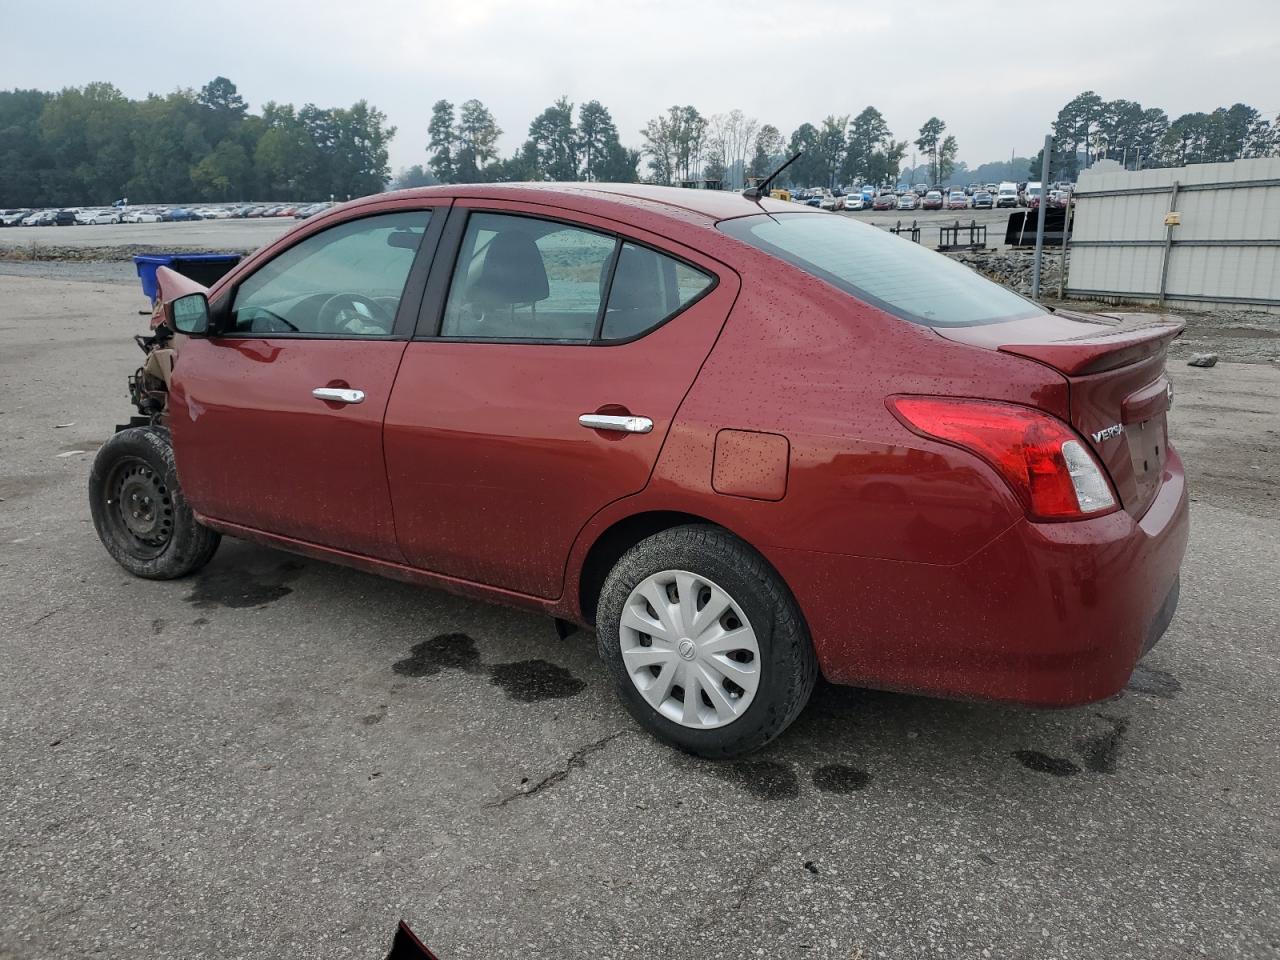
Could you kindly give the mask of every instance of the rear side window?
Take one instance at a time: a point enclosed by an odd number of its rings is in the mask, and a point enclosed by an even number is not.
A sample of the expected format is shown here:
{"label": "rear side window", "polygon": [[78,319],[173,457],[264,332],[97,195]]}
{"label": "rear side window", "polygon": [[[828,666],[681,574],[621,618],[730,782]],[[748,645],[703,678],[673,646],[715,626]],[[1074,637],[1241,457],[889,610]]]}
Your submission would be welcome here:
{"label": "rear side window", "polygon": [[711,286],[712,280],[706,274],[672,258],[630,243],[623,243],[613,279],[601,334],[602,340],[622,340],[639,336],[681,310]]}
{"label": "rear side window", "polygon": [[959,262],[855,219],[815,214],[782,214],[773,216],[763,215],[721,221],[718,229],[800,269],[865,302],[902,319],[923,325],[942,327],[975,325],[1045,314],[1046,310],[984,277]]}

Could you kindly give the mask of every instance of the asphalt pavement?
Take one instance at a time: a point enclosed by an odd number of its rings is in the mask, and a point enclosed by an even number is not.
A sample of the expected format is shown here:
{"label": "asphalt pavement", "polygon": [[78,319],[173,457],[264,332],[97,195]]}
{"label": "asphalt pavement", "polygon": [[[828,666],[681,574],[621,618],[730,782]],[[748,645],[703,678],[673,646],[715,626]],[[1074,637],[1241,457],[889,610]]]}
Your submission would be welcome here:
{"label": "asphalt pavement", "polygon": [[133,580],[98,545],[84,494],[92,453],[130,413],[124,379],[141,357],[129,337],[145,327],[138,284],[91,271],[77,279],[0,275],[0,957],[382,958],[402,916],[443,960],[513,957],[830,958],[1263,958],[1280,956],[1280,664],[1279,363],[1224,363],[1206,370],[1175,363],[1171,430],[1191,475],[1193,532],[1177,618],[1121,697],[1085,708],[1044,712],[820,686],[800,720],[763,754],[721,765],[678,754],[638,731],[614,697],[587,633],[558,640],[550,621],[227,540],[207,570],[183,582]]}

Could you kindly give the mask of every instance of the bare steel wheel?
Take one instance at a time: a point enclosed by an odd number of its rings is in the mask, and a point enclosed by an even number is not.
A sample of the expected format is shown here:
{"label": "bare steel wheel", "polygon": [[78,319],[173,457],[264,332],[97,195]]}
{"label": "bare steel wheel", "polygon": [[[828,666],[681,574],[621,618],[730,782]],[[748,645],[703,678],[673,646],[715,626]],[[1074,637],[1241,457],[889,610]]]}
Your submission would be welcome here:
{"label": "bare steel wheel", "polygon": [[732,533],[709,524],[687,524],[663,530],[635,544],[617,561],[605,579],[595,613],[599,651],[614,678],[623,703],[634,718],[656,736],[680,748],[710,758],[732,757],[759,748],[782,732],[801,713],[817,677],[817,659],[799,607],[784,582],[759,553]]}
{"label": "bare steel wheel", "polygon": [[174,513],[172,498],[160,474],[147,463],[135,457],[124,457],[114,462],[106,481],[108,522],[113,526],[116,535],[130,544],[131,552],[140,559],[152,559],[162,553],[172,534]]}
{"label": "bare steel wheel", "polygon": [[88,484],[90,510],[100,539],[113,558],[134,575],[151,579],[168,579],[184,576],[204,566],[217,550],[219,535],[198,522],[186,501],[179,484],[169,432],[159,427],[147,426],[121,430],[106,442],[95,457]]}
{"label": "bare steel wheel", "polygon": [[728,593],[713,581],[686,570],[666,570],[647,577],[630,592],[622,615],[619,646],[631,681],[654,710],[684,727],[704,729],[719,727],[736,720],[751,704],[759,683],[759,642],[744,612]]}

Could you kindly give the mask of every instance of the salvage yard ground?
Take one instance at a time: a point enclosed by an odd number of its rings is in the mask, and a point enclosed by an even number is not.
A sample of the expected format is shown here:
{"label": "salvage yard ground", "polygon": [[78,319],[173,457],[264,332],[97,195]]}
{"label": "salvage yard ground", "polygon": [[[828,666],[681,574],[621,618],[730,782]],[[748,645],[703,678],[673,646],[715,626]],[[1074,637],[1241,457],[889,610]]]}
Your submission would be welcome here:
{"label": "salvage yard ground", "polygon": [[[124,379],[141,358],[129,337],[145,328],[144,301],[128,264],[0,264],[0,945],[0,957],[380,957],[402,915],[444,960],[531,957],[1111,958],[1280,957],[1280,598],[1280,365],[1268,327],[1197,320],[1188,335],[1225,358],[1213,369],[1187,368],[1183,346],[1170,365],[1176,395],[1170,430],[1190,473],[1193,531],[1177,619],[1119,698],[1087,708],[1042,712],[820,686],[806,714],[762,755],[717,765],[680,755],[639,732],[613,696],[589,634],[558,640],[549,621],[227,540],[211,565],[191,580],[154,584],[125,576],[96,541],[84,492],[92,453],[129,412]],[[58,231],[143,231],[130,225]]]}

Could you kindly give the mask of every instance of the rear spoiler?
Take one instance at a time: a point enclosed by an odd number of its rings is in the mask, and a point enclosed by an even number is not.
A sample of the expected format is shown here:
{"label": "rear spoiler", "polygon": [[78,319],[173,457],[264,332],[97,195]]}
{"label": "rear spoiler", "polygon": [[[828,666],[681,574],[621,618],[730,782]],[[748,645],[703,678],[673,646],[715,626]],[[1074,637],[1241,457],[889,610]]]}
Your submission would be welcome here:
{"label": "rear spoiler", "polygon": [[[999,351],[1032,359],[1050,366],[1069,376],[1094,374],[1129,365],[1166,350],[1169,343],[1184,331],[1184,321],[1169,317],[1160,317],[1156,322],[1136,327],[1123,327],[1106,332],[1089,332],[1076,338],[1040,343],[999,345]],[[1117,318],[1124,320],[1125,314]]]}

